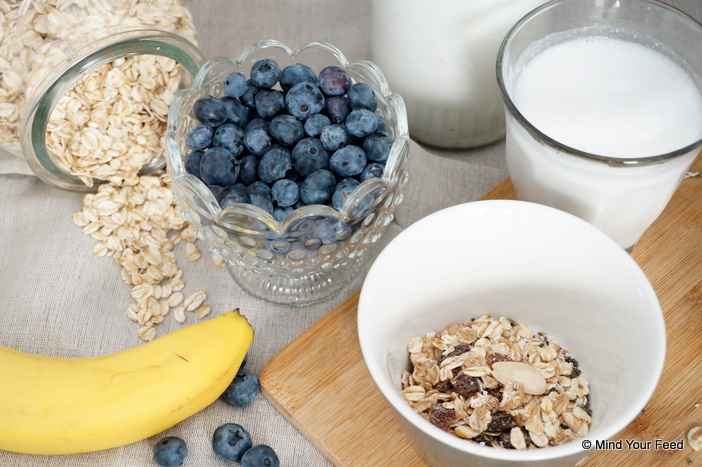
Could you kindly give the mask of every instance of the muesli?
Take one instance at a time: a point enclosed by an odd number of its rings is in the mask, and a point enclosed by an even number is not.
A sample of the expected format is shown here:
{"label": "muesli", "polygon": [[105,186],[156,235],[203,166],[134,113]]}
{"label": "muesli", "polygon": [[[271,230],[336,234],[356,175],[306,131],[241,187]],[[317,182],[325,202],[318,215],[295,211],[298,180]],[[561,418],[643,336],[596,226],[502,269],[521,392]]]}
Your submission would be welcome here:
{"label": "muesli", "polygon": [[581,374],[578,362],[563,348],[543,333],[534,333],[525,325],[504,317],[497,319],[487,314],[468,322],[453,324],[440,332],[429,332],[426,336],[410,338],[408,346],[412,368],[402,374],[402,395],[414,410],[436,426],[459,437],[488,446],[512,449],[528,449],[560,445],[586,435],[589,430],[591,419],[588,382]]}

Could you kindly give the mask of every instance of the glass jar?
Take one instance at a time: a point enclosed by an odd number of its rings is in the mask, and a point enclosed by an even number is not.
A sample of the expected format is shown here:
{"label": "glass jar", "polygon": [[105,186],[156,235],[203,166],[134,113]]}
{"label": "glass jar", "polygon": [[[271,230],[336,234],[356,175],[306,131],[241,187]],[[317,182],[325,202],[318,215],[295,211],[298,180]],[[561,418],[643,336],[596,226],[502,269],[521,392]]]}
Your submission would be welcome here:
{"label": "glass jar", "polygon": [[438,4],[421,0],[373,0],[372,7],[371,40],[372,59],[384,72],[390,86],[406,100],[410,137],[430,145],[448,148],[469,148],[497,141],[505,136],[505,118],[501,97],[496,83],[495,66],[498,48],[507,32],[521,17],[547,0],[446,0]]}
{"label": "glass jar", "polygon": [[109,163],[114,170],[123,165],[142,164],[146,169],[163,168],[165,145],[163,141],[169,103],[180,88],[190,86],[204,58],[196,46],[196,32],[189,3],[179,0],[26,0],[0,3],[0,143],[6,151],[26,159],[37,176],[48,184],[75,191],[89,191],[95,189],[96,165]]}

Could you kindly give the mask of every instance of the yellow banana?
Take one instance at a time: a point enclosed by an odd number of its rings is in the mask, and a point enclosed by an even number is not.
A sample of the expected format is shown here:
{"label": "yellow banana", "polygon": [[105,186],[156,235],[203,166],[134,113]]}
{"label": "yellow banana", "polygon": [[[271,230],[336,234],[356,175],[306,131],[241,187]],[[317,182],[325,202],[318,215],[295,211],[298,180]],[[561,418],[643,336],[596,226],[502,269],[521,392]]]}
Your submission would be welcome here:
{"label": "yellow banana", "polygon": [[139,346],[108,355],[83,358],[60,358],[35,355],[0,346],[0,449],[31,454],[63,454],[95,451],[132,443],[157,434],[208,406],[218,398],[232,381],[253,339],[253,328],[236,309],[216,318],[189,326]]}

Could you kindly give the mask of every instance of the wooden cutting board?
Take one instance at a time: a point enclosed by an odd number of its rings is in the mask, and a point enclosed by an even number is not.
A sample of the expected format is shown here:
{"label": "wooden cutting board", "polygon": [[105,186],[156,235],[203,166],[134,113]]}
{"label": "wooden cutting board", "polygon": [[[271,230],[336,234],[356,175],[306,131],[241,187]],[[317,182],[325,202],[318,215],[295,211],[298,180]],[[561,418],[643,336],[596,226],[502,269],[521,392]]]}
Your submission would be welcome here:
{"label": "wooden cutting board", "polygon": [[[259,376],[264,396],[333,464],[339,466],[425,466],[393,417],[391,410],[373,382],[364,364],[357,336],[356,316],[358,291],[294,340],[266,364]],[[592,456],[584,466],[665,465],[702,465],[702,450],[696,452],[687,445],[686,434],[691,427],[702,426],[702,177],[685,179],[665,211],[638,243],[632,255],[647,275],[657,293],[664,312],[668,339],[666,362],[659,386],[643,412],[620,434],[618,439],[643,441],[686,441],[683,450],[638,450],[628,449],[601,451]],[[510,179],[506,179],[487,194],[483,199],[515,199]],[[692,168],[696,171],[702,171],[702,154]],[[631,333],[636,333],[636,323],[632,323]]]}

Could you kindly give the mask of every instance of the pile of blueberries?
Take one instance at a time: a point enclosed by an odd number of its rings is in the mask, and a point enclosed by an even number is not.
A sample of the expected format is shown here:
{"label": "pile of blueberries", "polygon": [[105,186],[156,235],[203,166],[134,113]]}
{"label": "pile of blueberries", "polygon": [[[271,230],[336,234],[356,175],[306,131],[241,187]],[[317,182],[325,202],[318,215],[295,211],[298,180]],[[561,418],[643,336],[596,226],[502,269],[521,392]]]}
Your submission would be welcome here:
{"label": "pile of blueberries", "polygon": [[362,182],[373,177],[381,177],[394,140],[387,132],[387,121],[378,114],[376,95],[369,84],[361,82],[353,83],[351,76],[341,67],[327,66],[318,74],[306,65],[298,63],[281,68],[275,60],[262,58],[252,65],[248,80],[241,72],[232,72],[222,83],[223,97],[208,96],[198,99],[193,106],[193,115],[198,123],[186,134],[185,143],[191,151],[185,161],[185,170],[205,183],[223,208],[235,203],[248,203],[259,207],[281,222],[292,211],[305,205],[324,204],[339,210],[353,190]]}

